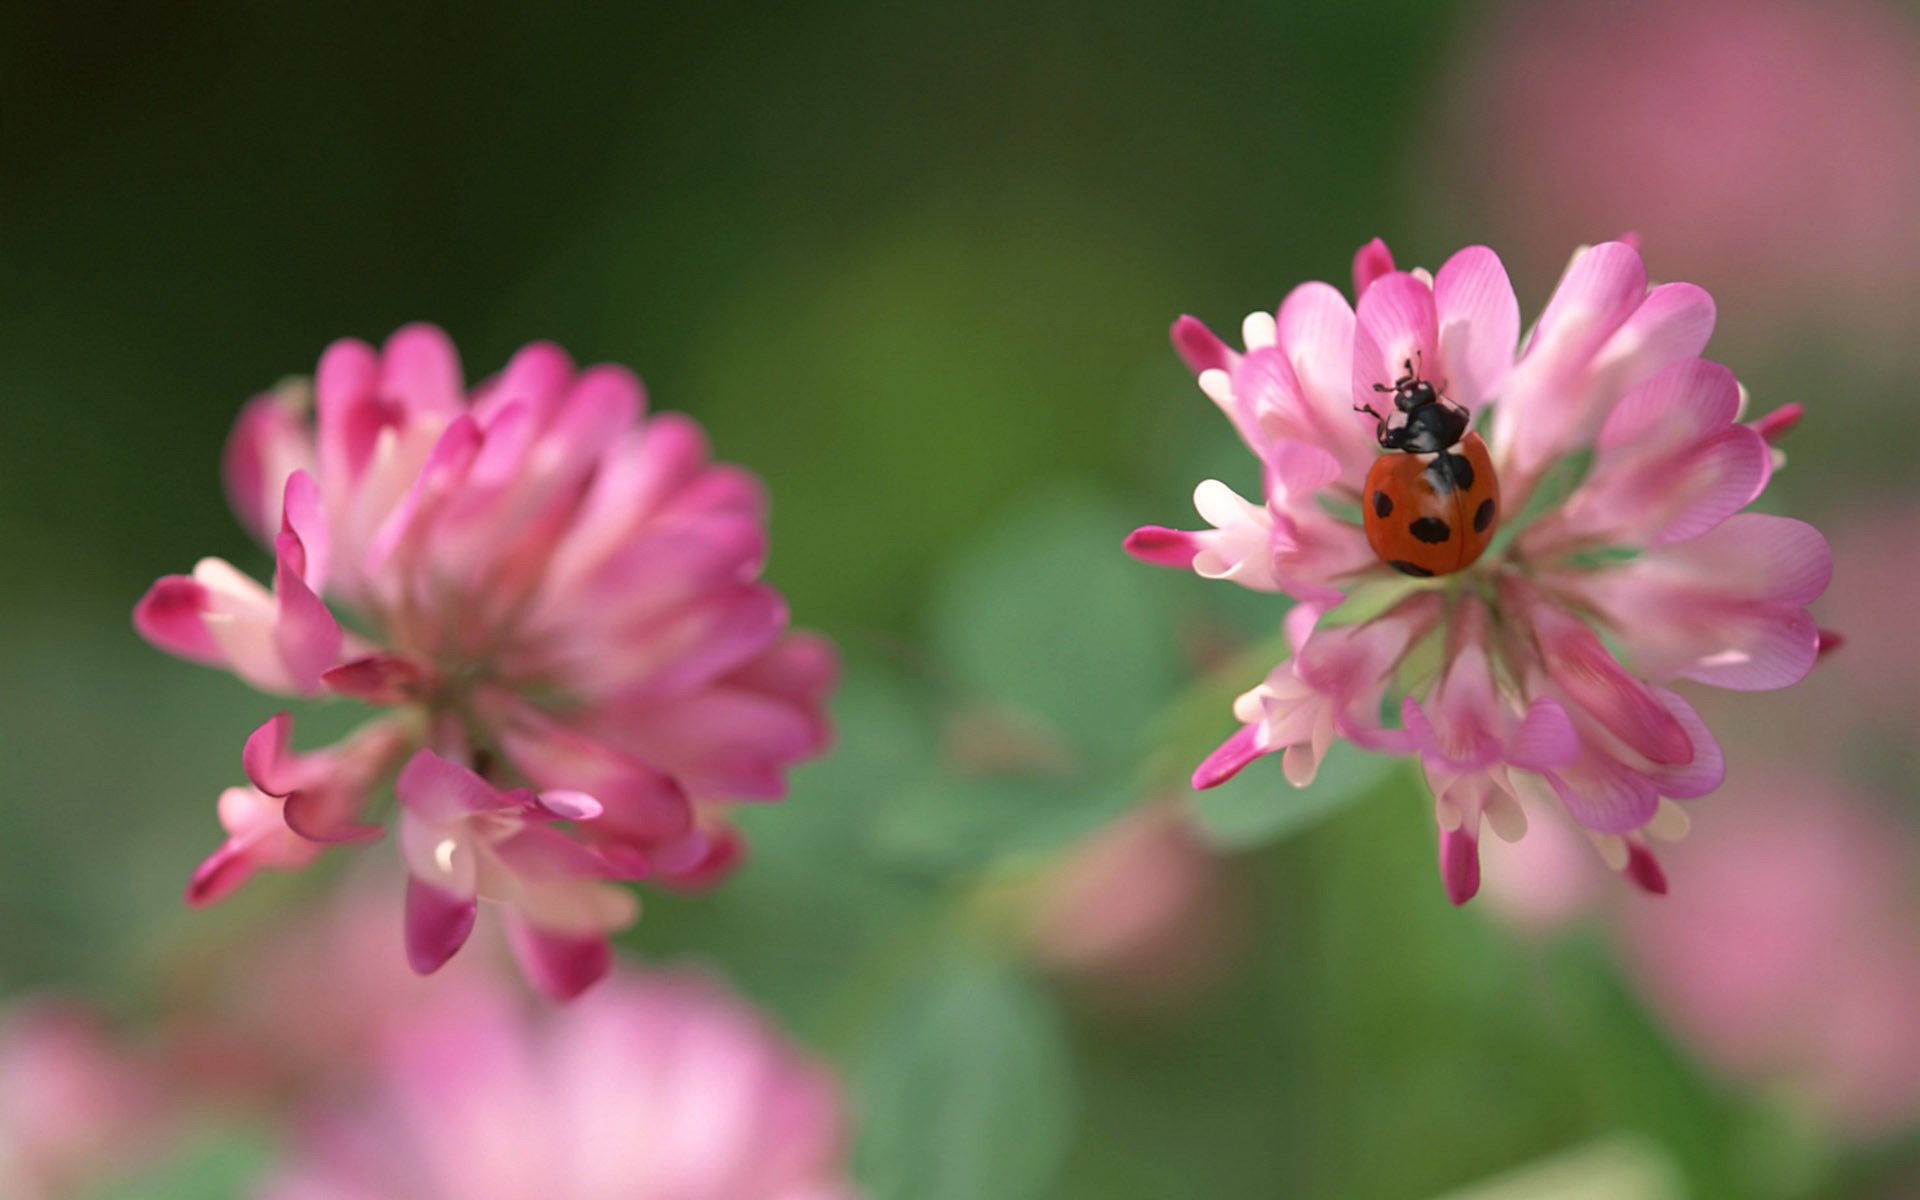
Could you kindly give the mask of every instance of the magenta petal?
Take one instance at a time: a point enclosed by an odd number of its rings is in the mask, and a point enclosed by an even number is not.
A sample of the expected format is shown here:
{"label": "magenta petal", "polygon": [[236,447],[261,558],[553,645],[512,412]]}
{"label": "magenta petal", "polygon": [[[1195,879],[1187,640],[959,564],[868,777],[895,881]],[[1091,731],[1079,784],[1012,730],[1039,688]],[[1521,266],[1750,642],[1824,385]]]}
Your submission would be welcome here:
{"label": "magenta petal", "polygon": [[473,930],[478,904],[473,896],[463,897],[416,878],[409,878],[405,902],[406,946],[410,966],[419,975],[432,974],[445,964],[464,944]]}
{"label": "magenta petal", "polygon": [[1797,426],[1804,415],[1804,406],[1797,403],[1789,403],[1752,422],[1751,427],[1771,445],[1776,445]]}
{"label": "magenta petal", "polygon": [[1665,895],[1668,891],[1668,884],[1663,871],[1650,848],[1637,840],[1629,839],[1627,843],[1628,860],[1621,873],[1650,895]]}
{"label": "magenta petal", "polygon": [[1394,259],[1387,244],[1380,237],[1375,237],[1360,248],[1354,256],[1351,266],[1354,298],[1357,302],[1374,282],[1395,269]]}
{"label": "magenta petal", "polygon": [[535,988],[551,999],[563,1001],[575,999],[609,972],[612,960],[611,949],[604,933],[572,934],[544,929],[523,918],[516,917],[508,921],[509,940],[517,960]]}
{"label": "magenta petal", "polygon": [[1233,777],[1248,764],[1265,753],[1257,744],[1257,726],[1248,725],[1242,727],[1206,757],[1193,773],[1191,782],[1194,789],[1203,790],[1222,784]]}
{"label": "magenta petal", "polygon": [[1474,897],[1480,885],[1480,866],[1477,848],[1477,839],[1464,828],[1454,830],[1441,830],[1439,852],[1440,868],[1444,887],[1451,902],[1458,907]]}
{"label": "magenta petal", "polygon": [[307,585],[298,566],[304,559],[298,537],[287,531],[278,537],[279,557],[275,577],[275,591],[278,613],[273,632],[275,647],[295,688],[303,692],[318,691],[321,674],[337,662],[343,639],[342,630],[323,601]]}
{"label": "magenta petal", "polygon": [[[656,856],[657,876],[655,882],[660,886],[679,892],[697,892],[714,886],[725,880],[746,861],[747,845],[745,838],[732,825],[721,825],[709,832]],[[697,847],[700,851],[696,856],[686,852]]]}
{"label": "magenta petal", "polygon": [[343,819],[343,814],[330,811],[343,797],[337,793],[295,790],[287,794],[282,809],[282,816],[288,828],[297,835],[309,841],[324,844],[366,843],[378,839],[384,832],[381,826]]}
{"label": "magenta petal", "polygon": [[1174,347],[1188,367],[1196,374],[1211,369],[1232,370],[1234,354],[1203,322],[1191,316],[1183,315],[1171,326],[1170,335]]}
{"label": "magenta petal", "polygon": [[189,906],[200,907],[212,904],[228,896],[248,880],[259,866],[238,843],[228,840],[202,861],[193,873],[186,888],[184,899]]}
{"label": "magenta petal", "polygon": [[227,656],[205,627],[202,617],[209,605],[209,593],[203,584],[188,576],[170,575],[157,580],[135,607],[133,618],[136,631],[152,645],[180,657],[211,665],[225,665]]}
{"label": "magenta petal", "polygon": [[429,679],[427,671],[410,659],[390,654],[375,654],[357,658],[329,669],[321,674],[321,683],[335,694],[352,697],[372,704],[393,705],[407,704],[419,699]]}
{"label": "magenta petal", "polygon": [[1196,534],[1157,526],[1144,526],[1129,534],[1123,544],[1125,551],[1140,561],[1153,565],[1178,569],[1190,569],[1199,550]]}

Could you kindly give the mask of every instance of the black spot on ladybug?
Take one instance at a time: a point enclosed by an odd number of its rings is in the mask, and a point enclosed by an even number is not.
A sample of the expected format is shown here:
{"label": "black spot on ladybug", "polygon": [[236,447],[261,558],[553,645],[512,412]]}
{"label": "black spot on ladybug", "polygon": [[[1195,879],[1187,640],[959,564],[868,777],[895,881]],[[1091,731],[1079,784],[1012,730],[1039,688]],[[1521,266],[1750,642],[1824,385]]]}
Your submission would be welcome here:
{"label": "black spot on ladybug", "polygon": [[1386,492],[1381,490],[1376,490],[1373,497],[1373,506],[1376,517],[1387,518],[1393,510],[1393,502]]}
{"label": "black spot on ladybug", "polygon": [[1479,505],[1473,519],[1473,525],[1476,532],[1484,532],[1491,524],[1496,510],[1495,499],[1487,498]]}
{"label": "black spot on ladybug", "polygon": [[1434,573],[1430,570],[1413,563],[1403,560],[1392,560],[1389,565],[1404,574],[1414,577],[1432,577]]}
{"label": "black spot on ladybug", "polygon": [[1422,474],[1429,487],[1436,495],[1445,496],[1451,493],[1454,487],[1454,480],[1446,465],[1446,455],[1434,459],[1424,470]]}
{"label": "black spot on ladybug", "polygon": [[1454,453],[1447,453],[1439,460],[1446,464],[1455,485],[1463,491],[1471,491],[1475,480],[1475,470],[1470,460],[1465,456]]}
{"label": "black spot on ladybug", "polygon": [[1410,523],[1409,530],[1413,537],[1425,543],[1437,545],[1446,542],[1451,535],[1451,529],[1446,521],[1433,517],[1421,517]]}

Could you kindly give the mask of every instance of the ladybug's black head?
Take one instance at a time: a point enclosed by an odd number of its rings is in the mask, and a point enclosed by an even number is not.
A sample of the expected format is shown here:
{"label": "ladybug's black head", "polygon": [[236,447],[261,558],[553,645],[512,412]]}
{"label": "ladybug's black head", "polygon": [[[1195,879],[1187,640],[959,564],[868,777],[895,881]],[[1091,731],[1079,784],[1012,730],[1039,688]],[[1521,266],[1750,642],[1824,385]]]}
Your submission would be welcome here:
{"label": "ladybug's black head", "polygon": [[1412,378],[1399,381],[1394,390],[1394,401],[1396,408],[1403,412],[1411,412],[1418,408],[1435,403],[1439,398],[1436,390],[1430,382],[1422,379]]}

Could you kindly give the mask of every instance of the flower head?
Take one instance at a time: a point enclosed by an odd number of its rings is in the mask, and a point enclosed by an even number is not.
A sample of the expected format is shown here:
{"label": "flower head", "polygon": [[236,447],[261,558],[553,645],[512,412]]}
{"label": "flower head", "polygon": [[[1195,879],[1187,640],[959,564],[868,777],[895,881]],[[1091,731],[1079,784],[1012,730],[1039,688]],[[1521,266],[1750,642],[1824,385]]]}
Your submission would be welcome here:
{"label": "flower head", "polygon": [[[188,899],[216,900],[261,866],[302,866],[325,844],[371,840],[381,832],[365,818],[370,798],[397,775],[403,852],[414,881],[408,927],[412,962],[429,971],[460,945],[478,897],[509,906],[515,943],[534,980],[560,996],[576,993],[606,968],[605,932],[632,919],[636,905],[606,881],[642,877],[673,886],[708,882],[739,858],[740,845],[719,806],[783,794],[787,767],[824,747],[835,656],[822,640],[789,632],[783,599],[758,579],[767,549],[761,486],[747,471],[711,461],[700,428],[683,416],[648,414],[640,381],[617,365],[578,369],[557,346],[532,344],[469,394],[454,349],[440,330],[419,324],[397,331],[381,350],[347,339],[326,350],[311,387],[297,382],[258,397],[244,408],[225,452],[224,479],[236,512],[274,554],[270,589],[218,558],[156,582],[134,612],[137,629],[161,649],[229,670],[265,691],[349,697],[390,710],[343,744],[295,753],[290,715],[274,716],[246,744],[248,787],[228,790],[219,809],[230,838],[197,872]],[[349,630],[335,606],[359,617]]]}
{"label": "flower head", "polygon": [[[1418,757],[1435,798],[1443,882],[1456,904],[1475,894],[1482,823],[1511,840],[1526,831],[1521,790],[1552,794],[1595,838],[1608,861],[1653,892],[1666,886],[1645,835],[1681,824],[1669,801],[1702,796],[1719,785],[1725,764],[1710,731],[1670,683],[1684,679],[1743,691],[1786,686],[1811,669],[1822,639],[1804,607],[1824,590],[1831,567],[1825,540],[1804,522],[1745,511],[1775,469],[1769,440],[1792,425],[1797,406],[1745,425],[1745,393],[1729,369],[1699,357],[1715,322],[1711,298],[1689,283],[1650,284],[1637,249],[1620,241],[1579,250],[1525,341],[1514,294],[1500,260],[1484,246],[1461,250],[1435,272],[1395,270],[1389,250],[1376,239],[1354,259],[1355,306],[1323,282],[1296,287],[1276,312],[1246,318],[1243,351],[1234,351],[1190,317],[1174,324],[1173,342],[1262,464],[1263,503],[1246,502],[1217,480],[1200,484],[1195,503],[1211,527],[1194,533],[1147,526],[1127,540],[1140,559],[1295,597],[1286,625],[1295,652],[1234,706],[1242,727],[1198,767],[1195,787],[1216,785],[1262,754],[1282,753],[1287,779],[1304,787],[1334,739]],[[1436,578],[1406,579],[1375,551],[1357,513],[1390,514],[1395,499],[1370,483],[1381,454],[1398,455],[1367,408],[1411,371],[1483,434],[1498,481],[1497,532],[1486,554]],[[1396,446],[1415,419],[1395,420]],[[1444,520],[1424,532],[1449,537]]]}
{"label": "flower head", "polygon": [[305,1146],[264,1190],[276,1200],[308,1200],[344,1196],[414,1200],[511,1200],[540,1195],[627,1200],[849,1200],[855,1194],[845,1175],[841,1100],[833,1077],[801,1055],[754,1012],[703,977],[617,977],[578,1004],[533,1018],[496,989],[458,989],[386,1028],[368,1096],[316,1115]]}

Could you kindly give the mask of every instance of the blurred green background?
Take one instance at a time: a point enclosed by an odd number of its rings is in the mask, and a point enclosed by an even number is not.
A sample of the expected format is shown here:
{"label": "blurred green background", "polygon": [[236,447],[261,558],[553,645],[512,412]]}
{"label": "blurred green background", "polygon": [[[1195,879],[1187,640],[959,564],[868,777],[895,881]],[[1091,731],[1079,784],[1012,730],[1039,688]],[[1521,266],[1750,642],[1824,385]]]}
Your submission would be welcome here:
{"label": "blurred green background", "polygon": [[[1251,487],[1253,470],[1165,342],[1168,321],[1188,311],[1226,332],[1306,278],[1344,283],[1352,250],[1381,233],[1409,265],[1484,239],[1506,256],[1530,315],[1573,246],[1639,228],[1655,276],[1694,278],[1722,300],[1716,343],[1767,407],[1796,398],[1811,410],[1768,504],[1818,519],[1860,508],[1913,515],[1910,339],[1920,303],[1875,293],[1872,321],[1790,285],[1746,303],[1737,258],[1687,260],[1654,211],[1601,228],[1540,202],[1515,231],[1536,159],[1491,132],[1483,72],[1522,8],[1428,0],[1218,6],[828,3],[407,9],[368,3],[0,6],[0,542],[9,556],[0,591],[0,989],[86,988],[137,1014],[170,956],[289,901],[305,884],[272,879],[215,913],[186,914],[175,897],[217,835],[211,798],[238,775],[238,745],[274,702],[140,645],[127,615],[147,583],[209,554],[262,563],[222,500],[217,454],[239,404],[348,334],[376,340],[414,318],[444,325],[477,380],[534,337],[641,371],[656,406],[698,416],[722,455],[760,471],[774,496],[772,577],[800,623],[839,639],[851,660],[838,756],[801,774],[790,803],[751,815],[759,858],[735,886],[707,898],[660,900],[627,944],[644,955],[706,957],[849,1072],[864,1107],[860,1163],[878,1197],[1423,1197],[1569,1150],[1631,1165],[1620,1196],[1897,1195],[1910,1139],[1840,1153],[1778,1104],[1709,1081],[1624,986],[1598,933],[1534,943],[1443,902],[1428,815],[1409,774],[1354,769],[1357,804],[1305,835],[1234,857],[1246,946],[1226,981],[1173,1011],[1116,1016],[1014,960],[979,880],[1033,869],[1067,839],[1132,804],[1168,766],[1153,721],[1195,670],[1182,648],[1269,638],[1280,609],[1124,561],[1118,541],[1136,523],[1185,523],[1192,484],[1209,473]],[[1002,703],[1039,715],[1073,744],[1073,785],[1094,798],[1036,835],[1021,823],[1057,786],[985,796],[929,778],[956,716]],[[1062,610],[1093,613],[1085,730],[1058,688],[1025,698],[1018,666],[980,665],[980,646]],[[923,1098],[907,1062],[977,1071],[978,1113]],[[898,1157],[953,1120],[956,1159],[1000,1164],[977,1176]],[[1872,776],[1887,799],[1906,802],[1914,773],[1899,763]],[[1831,227],[1778,228],[1818,260]],[[1201,749],[1228,730],[1223,700],[1195,732]],[[1243,799],[1284,788],[1273,769]]]}

